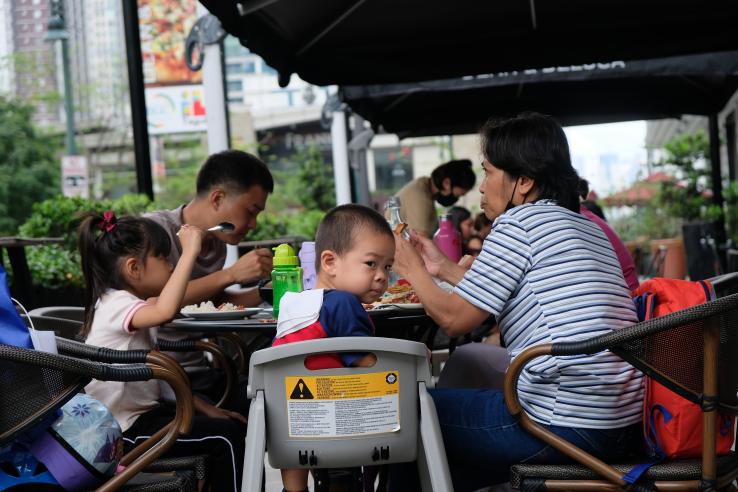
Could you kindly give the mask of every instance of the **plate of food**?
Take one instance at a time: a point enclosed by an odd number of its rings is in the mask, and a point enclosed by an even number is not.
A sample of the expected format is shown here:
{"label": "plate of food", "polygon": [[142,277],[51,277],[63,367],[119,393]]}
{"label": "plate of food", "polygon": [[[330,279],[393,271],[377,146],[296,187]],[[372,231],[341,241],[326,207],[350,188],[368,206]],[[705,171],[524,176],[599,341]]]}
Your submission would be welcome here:
{"label": "plate of food", "polygon": [[368,309],[385,309],[391,307],[410,309],[424,308],[423,307],[411,284],[405,283],[389,287],[382,297],[377,301],[371,304],[364,306]]}
{"label": "plate of food", "polygon": [[184,316],[195,319],[202,320],[218,320],[241,319],[254,315],[263,311],[261,308],[246,308],[240,305],[235,305],[231,303],[224,303],[217,306],[211,301],[206,301],[199,304],[185,306],[180,312]]}

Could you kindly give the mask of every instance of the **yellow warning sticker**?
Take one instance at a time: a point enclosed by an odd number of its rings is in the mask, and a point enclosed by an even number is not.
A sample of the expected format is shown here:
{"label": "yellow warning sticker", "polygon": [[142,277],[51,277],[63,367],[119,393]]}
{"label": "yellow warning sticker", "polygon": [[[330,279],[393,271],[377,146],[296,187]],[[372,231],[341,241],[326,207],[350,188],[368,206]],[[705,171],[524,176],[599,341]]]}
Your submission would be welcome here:
{"label": "yellow warning sticker", "polygon": [[399,419],[399,388],[400,384],[398,371],[385,371],[381,372],[335,376],[285,376],[285,390],[286,394],[290,437],[328,437],[364,435],[399,431],[400,426]]}

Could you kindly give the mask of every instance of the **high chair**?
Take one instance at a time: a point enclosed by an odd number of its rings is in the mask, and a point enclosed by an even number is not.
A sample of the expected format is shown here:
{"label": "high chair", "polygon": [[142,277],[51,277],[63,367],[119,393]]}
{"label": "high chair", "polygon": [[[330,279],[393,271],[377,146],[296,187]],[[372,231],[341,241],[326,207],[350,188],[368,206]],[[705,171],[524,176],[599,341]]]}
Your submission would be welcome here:
{"label": "high chair", "polygon": [[[426,346],[418,342],[372,337],[342,337],[291,343],[254,352],[250,361],[248,394],[251,399],[244,466],[242,492],[257,492],[261,490],[265,450],[269,451],[269,464],[275,468],[300,468],[312,470],[417,461],[424,491],[453,491],[443,443],[433,402],[427,391],[432,385]],[[316,370],[305,369],[305,359],[309,354],[351,352],[373,353],[378,361],[374,366]]]}

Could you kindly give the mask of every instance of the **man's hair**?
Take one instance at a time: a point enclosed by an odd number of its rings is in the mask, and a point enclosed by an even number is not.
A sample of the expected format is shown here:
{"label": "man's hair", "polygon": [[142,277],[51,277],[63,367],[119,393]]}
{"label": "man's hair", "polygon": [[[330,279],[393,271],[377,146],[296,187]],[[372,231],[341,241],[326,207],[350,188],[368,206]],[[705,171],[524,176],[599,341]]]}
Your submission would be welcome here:
{"label": "man's hair", "polygon": [[264,189],[267,193],[272,193],[274,186],[273,177],[265,164],[257,157],[251,154],[236,150],[227,150],[210,155],[199,171],[196,180],[196,191],[198,196],[205,194],[217,186],[236,193],[247,192],[252,186],[257,185]]}
{"label": "man's hair", "polygon": [[331,209],[324,217],[319,225],[316,235],[316,272],[320,270],[320,259],[322,252],[328,250],[333,251],[340,256],[352,249],[354,245],[356,234],[363,231],[385,235],[394,240],[394,236],[385,218],[373,209],[362,205],[352,204],[346,204]]}

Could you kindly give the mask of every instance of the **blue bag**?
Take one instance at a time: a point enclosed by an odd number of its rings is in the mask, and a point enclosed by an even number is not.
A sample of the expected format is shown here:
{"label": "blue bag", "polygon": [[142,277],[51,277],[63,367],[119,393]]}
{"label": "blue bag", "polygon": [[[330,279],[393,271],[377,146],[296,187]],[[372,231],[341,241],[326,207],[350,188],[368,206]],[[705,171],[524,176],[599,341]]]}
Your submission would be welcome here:
{"label": "blue bag", "polygon": [[3,267],[0,265],[0,344],[11,345],[26,348],[33,348],[31,337],[28,329],[17,312],[11,298],[7,283],[7,275]]}

